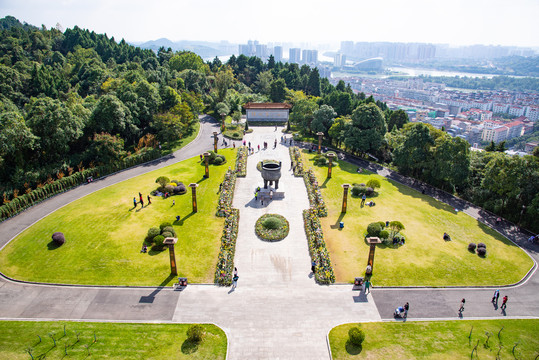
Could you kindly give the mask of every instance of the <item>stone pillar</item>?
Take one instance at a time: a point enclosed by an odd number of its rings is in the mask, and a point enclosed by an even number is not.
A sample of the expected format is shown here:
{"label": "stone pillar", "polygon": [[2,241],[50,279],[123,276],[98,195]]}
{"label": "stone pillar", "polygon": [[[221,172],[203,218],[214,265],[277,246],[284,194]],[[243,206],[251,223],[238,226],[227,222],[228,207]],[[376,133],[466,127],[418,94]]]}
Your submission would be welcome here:
{"label": "stone pillar", "polygon": [[336,155],[332,153],[328,153],[327,156],[329,160],[328,173],[327,178],[331,178],[332,172],[333,160],[335,156]]}
{"label": "stone pillar", "polygon": [[193,213],[197,213],[197,204],[196,193],[196,189],[198,186],[198,184],[196,183],[192,183],[188,186],[191,187],[192,191],[192,211]]}
{"label": "stone pillar", "polygon": [[177,275],[177,268],[175,254],[174,245],[177,241],[177,238],[176,238],[169,237],[164,239],[163,244],[167,245],[169,249],[170,260],[171,272],[172,275]]}
{"label": "stone pillar", "polygon": [[350,188],[350,184],[344,184],[342,185],[343,189],[343,194],[342,209],[341,213],[346,213],[347,207],[347,199],[348,189]]}
{"label": "stone pillar", "polygon": [[202,155],[204,156],[205,166],[205,173],[204,177],[207,178],[209,178],[209,158],[211,154],[208,152],[206,152]]}
{"label": "stone pillar", "polygon": [[220,114],[222,118],[221,121],[221,132],[223,133],[225,130],[225,116],[226,114],[224,113],[222,113]]}
{"label": "stone pillar", "polygon": [[218,150],[217,145],[218,147],[218,141],[217,132],[213,132],[214,140],[214,152],[218,153],[217,152]]}
{"label": "stone pillar", "polygon": [[322,138],[324,134],[323,132],[317,132],[316,134],[318,137],[318,154],[321,154],[321,144]]}

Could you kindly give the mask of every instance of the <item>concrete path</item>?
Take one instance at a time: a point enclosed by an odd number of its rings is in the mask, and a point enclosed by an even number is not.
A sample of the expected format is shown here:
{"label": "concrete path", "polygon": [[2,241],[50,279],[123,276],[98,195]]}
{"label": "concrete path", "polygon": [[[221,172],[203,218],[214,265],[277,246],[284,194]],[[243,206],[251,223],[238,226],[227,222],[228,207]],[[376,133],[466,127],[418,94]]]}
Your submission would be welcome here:
{"label": "concrete path", "polygon": [[[56,286],[21,284],[0,278],[0,319],[52,319],[156,322],[212,322],[223,328],[229,337],[229,359],[328,359],[326,334],[333,327],[342,323],[390,319],[395,307],[409,301],[411,305],[409,320],[416,318],[458,318],[456,310],[462,296],[467,299],[464,317],[538,317],[539,305],[536,300],[539,287],[539,277],[534,273],[524,285],[502,289],[502,295],[509,294],[509,301],[506,314],[501,314],[490,302],[493,289],[374,289],[371,296],[360,295],[348,285],[318,286],[311,276],[307,242],[303,228],[302,210],[309,206],[302,178],[294,178],[290,170],[288,148],[280,144],[281,133],[273,128],[256,128],[246,138],[255,148],[266,140],[271,147],[249,156],[247,177],[237,179],[234,206],[240,210],[240,222],[235,261],[240,278],[236,289],[204,285],[190,285],[182,292],[173,291],[169,288],[131,288]],[[164,159],[129,169],[77,188],[48,200],[7,221],[0,224],[0,245],[2,246],[24,228],[63,205],[104,187],[181,160],[195,156],[212,147],[211,134],[217,127],[207,119],[203,122],[198,139],[180,151]],[[285,191],[285,199],[271,201],[263,206],[260,201],[254,201],[253,192],[256,186],[263,185],[255,164],[262,159],[276,159],[284,162],[279,190]],[[290,235],[281,241],[272,243],[259,240],[254,233],[254,225],[259,216],[266,213],[276,213],[285,216],[290,224]],[[538,259],[536,245],[526,244],[518,230],[503,222],[498,230],[521,245],[527,246],[534,259]],[[488,223],[492,219],[472,206],[466,206],[465,212]],[[273,150],[273,141],[277,138],[278,147]],[[388,176],[396,176],[389,171]]]}

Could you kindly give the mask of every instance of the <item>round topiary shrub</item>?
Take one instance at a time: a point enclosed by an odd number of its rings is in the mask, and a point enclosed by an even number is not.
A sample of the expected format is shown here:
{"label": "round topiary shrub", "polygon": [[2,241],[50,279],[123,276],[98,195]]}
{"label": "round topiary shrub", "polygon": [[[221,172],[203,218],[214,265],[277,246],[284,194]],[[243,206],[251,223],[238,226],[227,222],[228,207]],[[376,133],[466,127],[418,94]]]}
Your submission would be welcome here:
{"label": "round topiary shrub", "polygon": [[160,231],[164,231],[162,230],[166,227],[170,227],[173,225],[169,222],[164,222],[160,224]]}
{"label": "round topiary shrub", "polygon": [[174,193],[180,195],[186,194],[187,190],[186,186],[182,183],[180,182],[174,189]]}
{"label": "round topiary shrub", "polygon": [[315,164],[319,166],[324,166],[328,164],[328,162],[327,158],[322,156],[323,157],[319,157],[315,160]]}
{"label": "round topiary shrub", "polygon": [[155,236],[160,235],[161,232],[159,228],[153,227],[149,229],[147,235],[147,239],[152,240]]}
{"label": "round topiary shrub", "polygon": [[388,239],[389,237],[389,231],[385,230],[381,230],[379,234],[379,238],[384,239]]}
{"label": "round topiary shrub", "polygon": [[373,188],[371,187],[367,187],[365,191],[365,192],[367,196],[371,196],[375,194],[373,193],[375,193]]}
{"label": "round topiary shrub", "polygon": [[153,248],[157,250],[159,250],[163,249],[164,245],[163,242],[165,238],[165,237],[161,235],[158,235],[153,238]]}
{"label": "round topiary shrub", "polygon": [[356,185],[358,186],[353,186],[352,190],[351,191],[352,195],[357,197],[362,195],[366,193],[367,189],[366,187],[361,185]]}
{"label": "round topiary shrub", "polygon": [[172,236],[175,236],[175,232],[173,227],[171,226],[167,226],[162,229],[162,233],[168,232],[172,234],[174,235]]}
{"label": "round topiary shrub", "polygon": [[469,243],[468,248],[469,251],[474,252],[477,246],[475,243]]}
{"label": "round topiary shrub", "polygon": [[216,157],[214,161],[213,162],[214,165],[219,165],[223,164],[224,160],[222,157]]}
{"label": "round topiary shrub", "polygon": [[349,341],[354,345],[359,346],[361,346],[365,338],[365,335],[363,331],[357,327],[352,327],[349,331],[348,333],[349,337]]}
{"label": "round topiary shrub", "polygon": [[54,232],[52,236],[52,240],[55,244],[59,246],[64,244],[65,242],[65,237],[63,233],[61,232]]}
{"label": "round topiary shrub", "polygon": [[272,241],[276,241],[284,239],[288,235],[289,231],[289,224],[287,220],[283,216],[276,214],[265,214],[258,219],[255,225],[255,231],[258,237],[265,240]]}
{"label": "round topiary shrub", "polygon": [[379,237],[380,233],[382,230],[382,228],[379,222],[372,222],[374,223],[370,223],[367,228],[367,235],[371,237]]}
{"label": "round topiary shrub", "polygon": [[478,243],[477,247],[478,249],[481,248],[485,248],[486,250],[486,245],[483,243]]}
{"label": "round topiary shrub", "polygon": [[477,249],[477,253],[478,255],[483,257],[484,256],[485,256],[487,252],[486,248],[482,247],[478,247]]}
{"label": "round topiary shrub", "polygon": [[165,231],[161,233],[161,236],[165,237],[163,238],[174,237],[173,233],[166,231]]}
{"label": "round topiary shrub", "polygon": [[367,182],[367,186],[374,189],[382,187],[381,186],[380,181],[377,179],[371,179]]}
{"label": "round topiary shrub", "polygon": [[164,187],[165,191],[165,192],[172,193],[174,192],[174,187],[176,186],[171,185],[167,185]]}
{"label": "round topiary shrub", "polygon": [[188,338],[187,339],[189,342],[194,343],[198,343],[202,341],[204,334],[204,329],[201,325],[195,324],[196,325],[191,325],[188,329],[186,333]]}

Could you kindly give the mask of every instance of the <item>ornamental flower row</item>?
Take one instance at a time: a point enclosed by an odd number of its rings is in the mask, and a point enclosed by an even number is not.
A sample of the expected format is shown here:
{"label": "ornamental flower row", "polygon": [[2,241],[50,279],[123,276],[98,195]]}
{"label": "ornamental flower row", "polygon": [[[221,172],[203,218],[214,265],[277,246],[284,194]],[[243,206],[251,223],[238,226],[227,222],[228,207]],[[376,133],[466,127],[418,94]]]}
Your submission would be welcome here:
{"label": "ornamental flower row", "polygon": [[221,189],[221,193],[218,202],[216,216],[221,217],[225,217],[232,209],[232,204],[236,179],[236,173],[229,169],[226,173],[224,178],[223,185]]}
{"label": "ornamental flower row", "polygon": [[311,208],[303,211],[304,226],[308,241],[310,255],[312,260],[316,262],[315,271],[315,279],[320,284],[330,284],[335,282],[335,277],[328,250],[327,250],[319,218],[315,209]]}
{"label": "ornamental flower row", "polygon": [[310,169],[303,173],[304,182],[305,182],[309,199],[310,207],[316,210],[318,216],[322,217],[326,217],[328,212],[327,207],[321,193],[319,185],[313,170]]}
{"label": "ornamental flower row", "polygon": [[247,167],[248,150],[246,146],[240,146],[238,149],[237,154],[236,165],[235,169],[237,178],[238,177],[246,177]]}
{"label": "ornamental flower row", "polygon": [[216,267],[215,278],[215,283],[223,286],[227,286],[231,285],[234,266],[234,258],[236,242],[238,233],[239,215],[239,209],[232,209],[227,213],[221,240],[221,244]]}
{"label": "ornamental flower row", "polygon": [[294,172],[294,176],[298,177],[302,176],[304,171],[304,167],[300,150],[297,146],[289,147],[289,151],[292,163],[296,166],[293,167]]}

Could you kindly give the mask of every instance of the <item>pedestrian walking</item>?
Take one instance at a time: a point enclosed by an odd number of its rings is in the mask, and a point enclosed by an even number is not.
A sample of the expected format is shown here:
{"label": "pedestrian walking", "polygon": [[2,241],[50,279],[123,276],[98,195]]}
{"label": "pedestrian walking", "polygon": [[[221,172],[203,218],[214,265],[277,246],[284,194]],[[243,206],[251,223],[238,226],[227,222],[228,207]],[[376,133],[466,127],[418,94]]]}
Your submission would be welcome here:
{"label": "pedestrian walking", "polygon": [[464,297],[461,301],[460,307],[458,311],[459,313],[459,314],[463,312],[464,310],[465,299]]}
{"label": "pedestrian walking", "polygon": [[139,198],[142,203],[142,195],[139,191]]}
{"label": "pedestrian walking", "polygon": [[501,308],[504,312],[506,308],[506,304],[508,300],[508,296],[506,296],[508,295],[504,296],[502,300],[502,304],[500,308]]}
{"label": "pedestrian walking", "polygon": [[134,208],[138,207],[137,206],[137,202],[135,196],[133,199],[134,204]]}
{"label": "pedestrian walking", "polygon": [[496,289],[493,295],[492,300],[493,304],[494,302],[496,303],[498,302],[499,294],[499,289]]}
{"label": "pedestrian walking", "polygon": [[313,260],[311,264],[311,270],[314,275],[316,267],[316,262]]}
{"label": "pedestrian walking", "polygon": [[363,194],[361,204],[362,207],[365,203],[366,199],[366,194]]}
{"label": "pedestrian walking", "polygon": [[147,196],[148,204],[149,206],[151,203],[151,199],[150,195]]}
{"label": "pedestrian walking", "polygon": [[235,150],[235,142],[233,142],[233,147]]}
{"label": "pedestrian walking", "polygon": [[409,308],[409,304],[407,301],[406,304],[404,306],[404,318],[407,318],[407,316]]}
{"label": "pedestrian walking", "polygon": [[275,139],[274,142],[274,147],[273,148],[275,149],[277,145],[277,139]]}
{"label": "pedestrian walking", "polygon": [[238,275],[238,271],[236,266],[234,269],[234,271],[233,275],[236,276]]}
{"label": "pedestrian walking", "polygon": [[365,283],[365,294],[370,293],[371,282],[368,280],[366,280]]}
{"label": "pedestrian walking", "polygon": [[260,151],[260,144],[258,144],[258,151]]}
{"label": "pedestrian walking", "polygon": [[175,200],[173,200],[172,205],[173,207],[175,204]]}
{"label": "pedestrian walking", "polygon": [[273,196],[273,191],[271,188],[270,193],[270,200],[272,200]]}
{"label": "pedestrian walking", "polygon": [[142,197],[140,198],[140,202],[142,209],[144,207],[144,203]]}
{"label": "pedestrian walking", "polygon": [[235,289],[237,287],[237,283],[239,278],[240,277],[236,274],[234,275],[232,280],[233,280],[232,288]]}
{"label": "pedestrian walking", "polygon": [[258,191],[255,191],[255,201],[259,200],[258,199]]}

